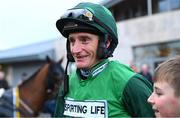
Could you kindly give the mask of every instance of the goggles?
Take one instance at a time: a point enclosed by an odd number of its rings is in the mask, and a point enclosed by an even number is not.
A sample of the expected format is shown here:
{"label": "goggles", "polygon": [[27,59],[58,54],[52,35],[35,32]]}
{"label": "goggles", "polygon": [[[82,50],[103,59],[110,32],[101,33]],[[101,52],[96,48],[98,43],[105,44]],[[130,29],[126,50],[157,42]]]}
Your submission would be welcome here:
{"label": "goggles", "polygon": [[93,13],[87,9],[69,9],[71,10],[67,10],[61,17],[61,19],[72,18],[79,20],[84,21],[91,23],[94,22],[96,23],[106,30],[108,31],[106,32],[110,32],[108,33],[113,35],[112,32],[112,30],[105,24],[95,17]]}
{"label": "goggles", "polygon": [[86,21],[90,21],[90,22],[94,20],[94,15],[92,14],[93,13],[86,9],[71,9],[69,10],[61,16],[61,19],[68,18],[74,18]]}

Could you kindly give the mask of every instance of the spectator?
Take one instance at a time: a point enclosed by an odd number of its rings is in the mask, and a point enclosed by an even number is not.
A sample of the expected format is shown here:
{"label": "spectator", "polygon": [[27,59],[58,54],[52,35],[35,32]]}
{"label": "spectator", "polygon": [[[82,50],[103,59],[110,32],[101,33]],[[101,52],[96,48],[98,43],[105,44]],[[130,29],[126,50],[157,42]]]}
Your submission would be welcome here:
{"label": "spectator", "polygon": [[155,69],[154,78],[154,90],[150,97],[149,96],[148,101],[152,106],[152,107],[155,112],[156,117],[173,118],[180,118],[180,56],[176,56],[176,57],[170,59],[166,61],[161,64]]}
{"label": "spectator", "polygon": [[149,70],[149,66],[147,64],[143,64],[141,67],[141,70],[139,74],[143,75],[152,85],[153,83],[152,76]]}
{"label": "spectator", "polygon": [[129,67],[130,65],[131,69],[135,72],[138,72],[138,68],[136,66],[133,61],[131,61]]}
{"label": "spectator", "polygon": [[2,65],[0,65],[0,88],[2,88],[6,90],[9,88],[8,82],[5,80],[5,74],[2,68]]}

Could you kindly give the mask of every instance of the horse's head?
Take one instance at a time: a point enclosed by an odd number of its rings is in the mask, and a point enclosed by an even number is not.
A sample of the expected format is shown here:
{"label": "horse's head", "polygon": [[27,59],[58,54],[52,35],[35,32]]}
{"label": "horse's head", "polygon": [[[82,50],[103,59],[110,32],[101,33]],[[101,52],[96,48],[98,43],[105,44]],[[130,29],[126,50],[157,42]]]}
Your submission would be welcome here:
{"label": "horse's head", "polygon": [[48,57],[47,56],[47,60],[49,64],[48,73],[46,80],[47,80],[47,92],[51,95],[48,97],[52,97],[53,94],[53,96],[57,95],[59,88],[62,84],[64,79],[64,70],[62,66],[61,65],[61,64],[63,60],[63,58],[61,59],[57,62],[53,61]]}
{"label": "horse's head", "polygon": [[[20,84],[14,89],[10,91],[14,92],[11,94],[16,96],[13,96],[16,98],[15,105],[13,100],[12,108],[9,110],[16,110],[19,114],[20,112],[20,116],[37,116],[37,115],[42,108],[46,100],[50,99],[57,96],[55,96],[59,91],[59,87],[63,88],[64,80],[65,73],[63,68],[61,65],[63,59],[57,62],[52,60],[48,57],[47,56],[47,60],[45,64],[43,65],[34,73],[27,79]],[[16,94],[13,93],[15,92]]]}

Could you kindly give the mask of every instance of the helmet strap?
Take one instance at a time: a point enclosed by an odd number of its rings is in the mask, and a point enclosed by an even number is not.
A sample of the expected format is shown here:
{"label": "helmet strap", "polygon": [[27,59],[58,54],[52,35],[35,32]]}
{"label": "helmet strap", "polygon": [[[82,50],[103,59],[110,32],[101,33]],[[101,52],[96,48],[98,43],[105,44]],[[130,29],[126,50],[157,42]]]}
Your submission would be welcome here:
{"label": "helmet strap", "polygon": [[75,61],[71,53],[70,48],[70,43],[68,39],[67,40],[66,44],[67,56],[67,60],[70,62],[75,62]]}
{"label": "helmet strap", "polygon": [[100,38],[99,41],[97,53],[99,59],[104,59],[109,57],[110,56],[111,56],[110,52],[107,47],[108,38],[108,34],[105,34],[99,37]]}

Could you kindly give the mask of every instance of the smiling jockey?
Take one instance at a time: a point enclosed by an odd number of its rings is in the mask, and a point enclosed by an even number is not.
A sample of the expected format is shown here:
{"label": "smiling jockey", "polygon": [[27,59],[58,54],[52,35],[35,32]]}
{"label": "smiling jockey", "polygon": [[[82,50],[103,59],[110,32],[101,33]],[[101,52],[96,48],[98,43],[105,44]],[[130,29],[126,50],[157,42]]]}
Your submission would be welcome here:
{"label": "smiling jockey", "polygon": [[154,117],[154,114],[152,110],[150,105],[147,103],[147,99],[152,92],[152,85],[145,79],[140,75],[131,70],[129,67],[116,61],[109,60],[108,58],[111,57],[118,43],[118,37],[116,23],[110,11],[106,8],[98,4],[90,3],[81,3],[71,9],[67,10],[57,22],[56,24],[57,28],[63,36],[67,38],[67,56],[68,62],[75,62],[77,69],[70,74],[65,83],[65,92],[67,92],[63,100],[58,97],[56,106],[55,117],[65,116],[76,117]]}

